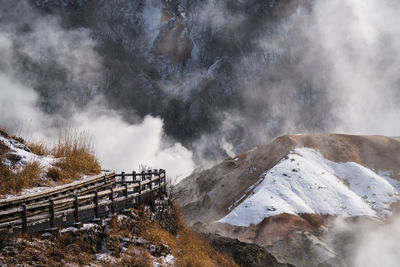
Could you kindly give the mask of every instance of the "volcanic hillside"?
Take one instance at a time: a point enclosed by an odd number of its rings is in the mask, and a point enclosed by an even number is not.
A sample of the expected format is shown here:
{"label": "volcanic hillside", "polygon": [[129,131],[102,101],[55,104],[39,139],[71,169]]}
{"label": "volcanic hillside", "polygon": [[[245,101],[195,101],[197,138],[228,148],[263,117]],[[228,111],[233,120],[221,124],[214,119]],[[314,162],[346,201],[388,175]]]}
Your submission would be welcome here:
{"label": "volcanic hillside", "polygon": [[[317,135],[311,134],[309,135],[288,135],[277,138],[270,144],[256,148],[250,151],[224,161],[208,170],[196,172],[184,180],[178,185],[182,206],[188,221],[192,223],[197,221],[210,222],[218,220],[253,193],[259,183],[261,183],[267,171],[289,159],[292,164],[286,164],[288,178],[293,173],[301,172],[302,168],[296,160],[313,158],[314,162],[321,163],[328,160],[329,164],[352,162],[359,167],[365,167],[364,172],[368,169],[372,172],[383,174],[394,183],[400,180],[400,143],[397,139],[380,136],[362,136],[331,134]],[[316,175],[316,179],[322,181],[326,180],[321,170],[321,175]],[[333,170],[333,174],[343,179],[337,170]],[[348,187],[350,181],[343,181],[344,185]],[[286,177],[284,172],[282,177]]]}
{"label": "volcanic hillside", "polygon": [[[275,253],[278,259],[294,264],[301,258],[307,259],[317,255],[324,259],[319,261],[314,259],[312,263],[324,262],[331,258],[329,266],[337,266],[336,253],[319,239],[327,228],[329,219],[334,217],[359,218],[363,220],[381,220],[391,215],[400,199],[400,143],[398,139],[381,136],[360,136],[336,134],[283,135],[267,145],[261,146],[233,158],[226,159],[210,169],[196,172],[178,184],[177,190],[186,220],[200,231],[218,233],[228,237],[238,238],[242,241],[268,246],[270,251]],[[318,252],[300,248],[307,243],[312,245],[307,247],[312,250],[314,245],[318,243]]]}

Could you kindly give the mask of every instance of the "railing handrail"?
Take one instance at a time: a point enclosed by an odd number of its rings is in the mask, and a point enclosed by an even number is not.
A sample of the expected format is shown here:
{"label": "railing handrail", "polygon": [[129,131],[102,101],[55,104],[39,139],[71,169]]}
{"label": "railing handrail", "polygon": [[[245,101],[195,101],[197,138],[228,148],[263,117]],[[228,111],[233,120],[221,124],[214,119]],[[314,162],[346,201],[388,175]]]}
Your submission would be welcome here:
{"label": "railing handrail", "polygon": [[124,172],[119,174],[115,174],[115,177],[123,177],[121,176],[129,177],[136,176],[134,177],[139,177],[143,175],[157,175],[161,173],[165,173],[165,171],[164,169],[160,169],[159,171],[156,170],[152,171],[148,172],[150,171],[145,172],[147,171],[138,172],[126,173]]}
{"label": "railing handrail", "polygon": [[91,177],[78,181],[73,182],[68,184],[59,186],[42,192],[34,193],[28,195],[24,195],[6,199],[0,199],[0,209],[2,209],[10,204],[19,204],[25,202],[35,201],[41,198],[45,198],[72,190],[79,190],[83,187],[87,186],[91,184],[100,182],[104,182],[104,179],[110,180],[115,178],[115,172],[107,172]]}

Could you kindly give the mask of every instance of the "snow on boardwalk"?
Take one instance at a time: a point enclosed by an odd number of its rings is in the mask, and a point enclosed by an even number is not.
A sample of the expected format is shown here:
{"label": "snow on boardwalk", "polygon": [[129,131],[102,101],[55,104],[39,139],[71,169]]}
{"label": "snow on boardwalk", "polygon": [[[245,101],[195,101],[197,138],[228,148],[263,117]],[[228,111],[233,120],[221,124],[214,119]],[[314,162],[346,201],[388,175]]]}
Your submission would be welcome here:
{"label": "snow on boardwalk", "polygon": [[271,169],[262,174],[263,180],[250,196],[223,218],[219,222],[240,226],[247,226],[260,223],[264,218],[284,213],[293,214],[306,213],[327,214],[347,216],[373,216],[390,215],[390,204],[400,199],[398,191],[400,183],[384,175],[379,175],[371,170],[354,162],[336,163],[325,159],[318,151],[308,148],[297,148]]}

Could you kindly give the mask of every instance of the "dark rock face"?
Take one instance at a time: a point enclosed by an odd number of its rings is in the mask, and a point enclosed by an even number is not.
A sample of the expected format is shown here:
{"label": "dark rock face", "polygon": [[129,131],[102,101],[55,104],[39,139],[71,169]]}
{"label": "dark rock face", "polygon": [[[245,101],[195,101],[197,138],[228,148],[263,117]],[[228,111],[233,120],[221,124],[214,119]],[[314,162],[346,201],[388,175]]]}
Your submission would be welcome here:
{"label": "dark rock face", "polygon": [[159,223],[159,224],[162,228],[163,229],[174,235],[176,235],[178,230],[178,226],[174,216],[174,212],[171,206],[171,204],[168,200],[165,200],[161,201],[156,201],[154,205],[154,214],[155,218]]}
{"label": "dark rock face", "polygon": [[6,159],[10,160],[10,161],[15,163],[16,162],[20,161],[22,158],[22,156],[16,153],[7,153],[5,156]]}
{"label": "dark rock face", "polygon": [[224,237],[218,235],[208,234],[207,237],[214,249],[231,257],[235,262],[241,266],[268,267],[295,267],[291,264],[279,263],[278,261],[273,255],[268,252],[262,247],[255,244],[251,244],[242,242],[236,239],[232,239]]}
{"label": "dark rock face", "polygon": [[[106,97],[108,108],[119,110],[127,122],[135,123],[146,115],[160,116],[163,120],[165,133],[188,147],[205,135],[210,139],[214,139],[198,156],[214,159],[226,154],[219,144],[223,136],[238,151],[243,151],[286,131],[287,120],[303,131],[324,130],[330,126],[329,103],[322,84],[314,84],[316,74],[310,75],[297,67],[308,68],[302,62],[303,50],[290,45],[302,41],[295,28],[287,30],[281,28],[282,20],[295,13],[299,5],[307,7],[308,1],[253,0],[249,1],[153,1],[61,0],[57,1],[31,0],[4,4],[3,24],[19,37],[15,40],[14,66],[21,74],[23,80],[40,94],[40,104],[47,113],[68,117],[71,113],[71,106],[76,109],[84,106],[100,93]],[[26,55],[25,49],[17,49],[25,46],[43,26],[39,22],[48,16],[59,18],[51,23],[60,25],[59,30],[72,41],[61,46],[82,46],[92,42],[97,62],[93,65],[74,59],[75,68],[83,64],[82,73],[92,74],[72,79],[65,64],[60,63],[55,49],[47,49],[44,54],[37,58]],[[283,43],[274,48],[278,39]]]}

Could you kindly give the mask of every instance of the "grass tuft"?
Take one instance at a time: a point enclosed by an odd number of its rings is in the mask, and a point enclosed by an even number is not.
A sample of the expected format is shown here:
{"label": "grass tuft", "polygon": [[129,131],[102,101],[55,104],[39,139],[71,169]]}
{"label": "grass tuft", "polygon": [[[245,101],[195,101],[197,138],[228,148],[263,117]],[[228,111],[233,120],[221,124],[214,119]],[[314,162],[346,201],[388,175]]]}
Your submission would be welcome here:
{"label": "grass tuft", "polygon": [[59,181],[64,182],[70,182],[78,178],[83,175],[94,175],[100,173],[101,168],[99,163],[94,155],[94,150],[91,139],[90,139],[83,133],[67,133],[65,136],[60,138],[58,143],[53,150],[52,153],[55,157],[61,159],[54,165],[59,168],[60,168]]}
{"label": "grass tuft", "polygon": [[33,187],[38,185],[40,181],[41,169],[40,163],[38,161],[34,161],[26,164],[23,168],[21,167],[13,171],[10,170],[8,166],[7,166],[0,162],[0,179],[1,183],[0,194],[14,193],[13,194],[21,192],[25,188]]}
{"label": "grass tuft", "polygon": [[47,172],[46,176],[54,181],[56,181],[56,182],[60,180],[61,174],[61,170],[59,168],[55,167],[50,167],[47,171]]}
{"label": "grass tuft", "polygon": [[33,143],[35,142],[29,142],[27,146],[32,152],[33,153],[40,156],[43,156],[51,154],[51,149],[43,142]]}

